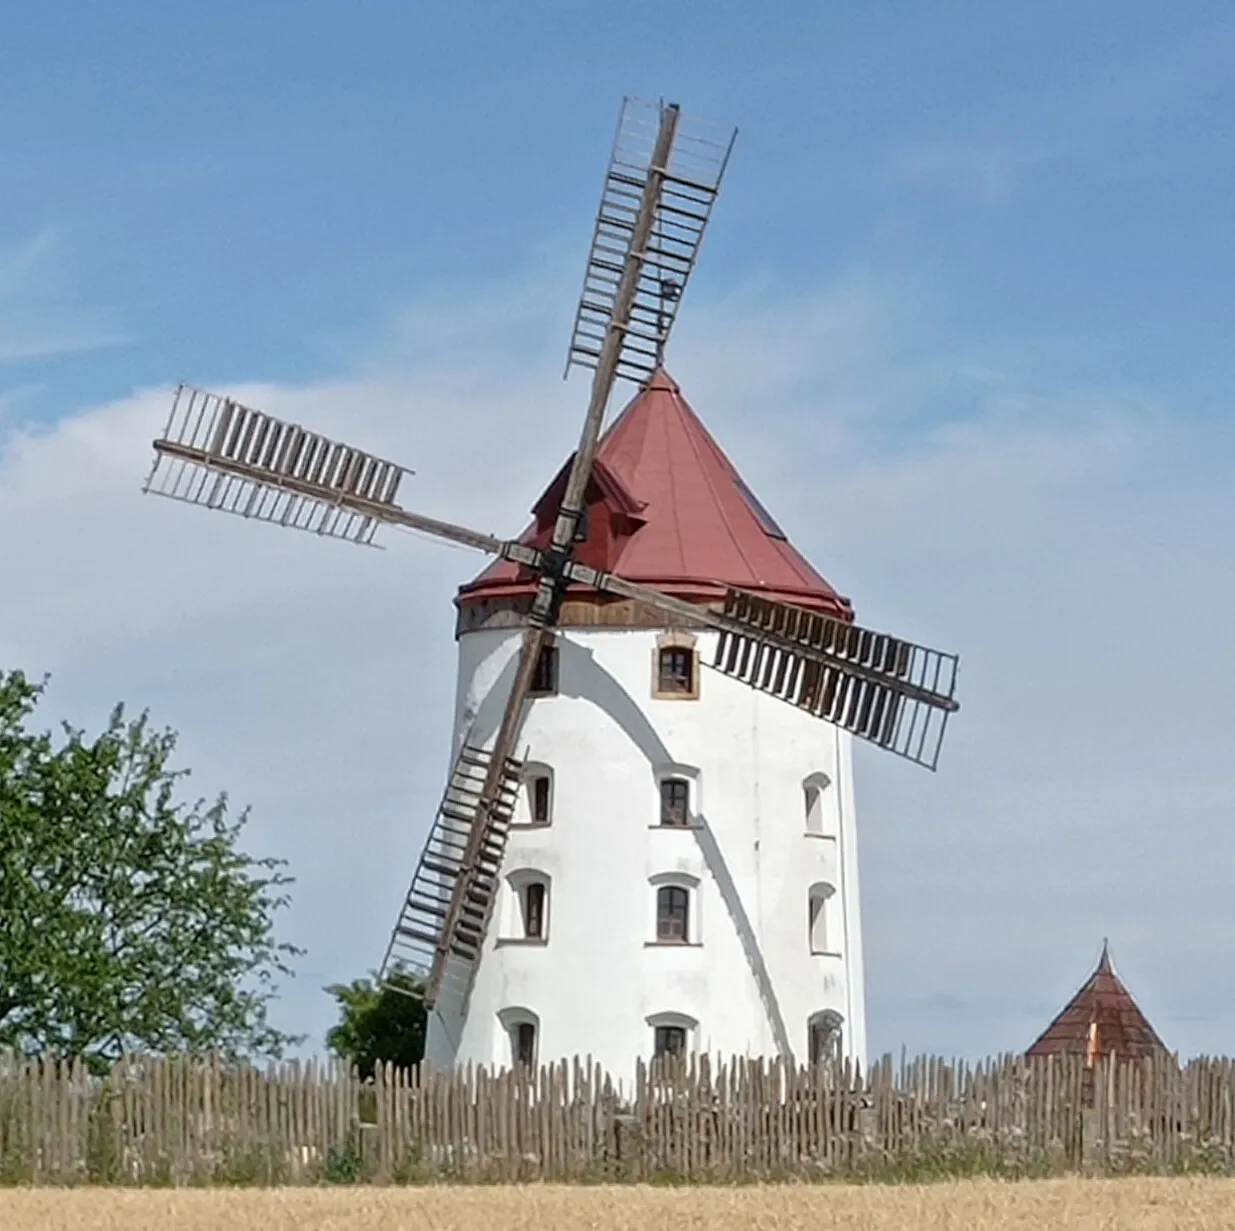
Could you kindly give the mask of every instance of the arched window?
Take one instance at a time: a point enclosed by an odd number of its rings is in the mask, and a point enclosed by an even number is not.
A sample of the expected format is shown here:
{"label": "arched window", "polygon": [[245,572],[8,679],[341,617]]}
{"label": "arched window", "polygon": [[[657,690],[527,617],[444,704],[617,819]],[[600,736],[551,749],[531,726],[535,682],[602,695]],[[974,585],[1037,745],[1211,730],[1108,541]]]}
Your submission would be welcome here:
{"label": "arched window", "polygon": [[839,1061],[842,1055],[843,1034],[843,1017],[834,1010],[825,1010],[813,1015],[808,1022],[808,1048],[809,1062],[812,1067],[821,1063],[830,1063]]}
{"label": "arched window", "polygon": [[515,812],[514,825],[550,825],[553,817],[554,775],[551,767],[544,763],[530,762],[525,765],[523,777],[523,788]]}
{"label": "arched window", "polygon": [[836,941],[832,935],[831,918],[834,909],[833,900],[836,891],[832,885],[825,883],[818,883],[811,886],[808,892],[808,935],[810,952],[814,954],[823,954],[837,952]]}
{"label": "arched window", "polygon": [[657,906],[656,935],[658,943],[675,943],[686,944],[690,942],[690,890],[678,885],[665,885],[657,890]]}
{"label": "arched window", "polygon": [[826,792],[832,782],[827,775],[820,772],[808,776],[803,782],[805,821],[805,829],[808,834],[822,836],[829,834],[831,827],[825,815]]}
{"label": "arched window", "polygon": [[535,1013],[523,1007],[513,1007],[499,1011],[498,1016],[509,1041],[511,1067],[534,1069],[537,1063],[539,1030],[539,1018]]}
{"label": "arched window", "polygon": [[702,809],[700,793],[700,772],[697,767],[678,762],[664,762],[652,767],[657,794],[657,811],[654,819],[649,816],[649,823],[656,828],[683,828],[696,824]]}
{"label": "arched window", "polygon": [[536,944],[546,944],[548,939],[550,902],[550,877],[543,872],[524,868],[511,873],[507,879],[511,891],[512,905],[504,912],[505,922],[501,939],[506,942],[521,941]]}
{"label": "arched window", "polygon": [[697,1020],[689,1015],[677,1012],[664,1012],[651,1015],[646,1020],[652,1032],[652,1053],[654,1058],[671,1055],[681,1055],[690,1050],[693,1038],[698,1025]]}
{"label": "arched window", "polygon": [[679,869],[657,874],[648,879],[653,892],[649,900],[651,937],[647,943],[654,945],[699,945],[701,941],[700,918],[700,883],[699,878]]}

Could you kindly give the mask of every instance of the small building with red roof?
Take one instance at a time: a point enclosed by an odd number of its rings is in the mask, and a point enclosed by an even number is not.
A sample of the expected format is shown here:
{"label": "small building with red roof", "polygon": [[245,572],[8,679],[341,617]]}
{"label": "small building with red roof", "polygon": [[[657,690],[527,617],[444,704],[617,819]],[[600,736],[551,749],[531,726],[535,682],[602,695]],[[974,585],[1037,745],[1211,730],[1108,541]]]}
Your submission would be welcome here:
{"label": "small building with red roof", "polygon": [[1084,1055],[1088,1067],[1099,1059],[1112,1056],[1120,1060],[1129,1060],[1168,1054],[1165,1045],[1114,970],[1108,944],[1104,941],[1099,962],[1091,975],[1027,1051],[1027,1056]]}

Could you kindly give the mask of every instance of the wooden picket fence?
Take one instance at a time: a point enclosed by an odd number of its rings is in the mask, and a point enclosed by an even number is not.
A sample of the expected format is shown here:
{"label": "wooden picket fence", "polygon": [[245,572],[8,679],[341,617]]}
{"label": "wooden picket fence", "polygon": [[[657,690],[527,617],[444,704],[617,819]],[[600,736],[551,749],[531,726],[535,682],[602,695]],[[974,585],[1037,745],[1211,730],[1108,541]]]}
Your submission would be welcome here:
{"label": "wooden picket fence", "polygon": [[972,1066],[933,1058],[879,1062],[864,1077],[845,1069],[796,1069],[780,1061],[692,1059],[640,1067],[633,1088],[623,1089],[588,1061],[564,1063],[533,1073],[382,1071],[369,1083],[338,1065],[287,1063],[264,1070],[221,1061],[135,1056],[98,1078],[79,1065],[0,1059],[0,1182],[148,1184],[489,1181],[734,1181],[839,1177],[917,1179],[959,1174],[1042,1175],[1068,1172],[1193,1171],[1231,1173],[1235,1138],[1235,1061],[1220,1059],[1103,1063],[1088,1071],[1080,1058],[1034,1060],[1011,1055]]}

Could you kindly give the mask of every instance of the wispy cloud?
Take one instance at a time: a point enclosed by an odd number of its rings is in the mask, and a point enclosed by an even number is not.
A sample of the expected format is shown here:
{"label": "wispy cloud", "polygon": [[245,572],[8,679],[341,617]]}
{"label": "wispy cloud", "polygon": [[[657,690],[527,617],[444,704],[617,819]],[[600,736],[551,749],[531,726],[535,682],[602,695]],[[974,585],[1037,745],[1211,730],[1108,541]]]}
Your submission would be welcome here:
{"label": "wispy cloud", "polygon": [[[1222,568],[1235,502],[1227,477],[1197,463],[1209,444],[1146,399],[1121,389],[1022,388],[1003,366],[933,348],[928,302],[858,278],[789,304],[751,293],[684,320],[672,365],[688,396],[795,541],[856,602],[863,621],[963,653],[963,706],[936,777],[863,752],[859,796],[873,1045],[980,1052],[1029,1042],[1042,1004],[1072,993],[1102,935],[1110,935],[1147,1010],[1172,1021],[1171,1046],[1218,1051],[1235,1023],[1233,1000],[1212,1004],[1211,971],[1235,933],[1209,906],[1235,850],[1228,819],[1230,722],[1214,682],[1235,673],[1235,585]],[[289,931],[310,953],[287,996],[286,1023],[322,1036],[331,1007],[318,988],[377,961],[446,771],[454,681],[452,589],[484,564],[468,552],[397,535],[383,554],[141,497],[137,491],[166,408],[163,391],[148,391],[0,441],[0,524],[22,528],[0,539],[0,658],[54,676],[48,708],[96,723],[119,697],[180,728],[195,788],[255,804],[254,846],[290,856],[300,881]],[[304,388],[234,384],[237,397],[406,461],[418,471],[403,494],[410,506],[500,532],[517,532],[534,497],[573,446],[586,381],[561,382],[556,346],[511,362],[527,320],[557,298],[531,283],[440,306],[439,335],[452,341],[436,360],[369,354],[360,376]],[[895,431],[944,380],[969,390],[969,415]]]}
{"label": "wispy cloud", "polygon": [[989,204],[997,204],[1009,200],[1023,179],[1030,171],[1059,156],[1059,151],[1045,148],[1022,148],[1010,145],[980,145],[948,140],[917,143],[900,148],[889,157],[884,169],[885,182],[892,185],[904,185],[944,193],[954,197]]}
{"label": "wispy cloud", "polygon": [[118,344],[125,340],[122,334],[103,319],[100,313],[83,306],[74,290],[68,246],[57,230],[49,227],[0,248],[0,364],[64,355]]}

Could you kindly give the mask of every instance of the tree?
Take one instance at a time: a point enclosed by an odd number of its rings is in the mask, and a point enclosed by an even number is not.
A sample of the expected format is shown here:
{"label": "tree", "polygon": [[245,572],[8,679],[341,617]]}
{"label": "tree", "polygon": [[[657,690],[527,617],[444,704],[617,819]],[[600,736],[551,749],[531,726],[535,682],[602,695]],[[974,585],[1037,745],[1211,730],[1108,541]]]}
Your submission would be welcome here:
{"label": "tree", "polygon": [[396,971],[380,989],[374,979],[358,979],[349,984],[334,984],[325,989],[335,998],[341,1013],[340,1022],[328,1032],[326,1041],[331,1050],[354,1065],[364,1079],[372,1078],[378,1063],[389,1062],[397,1068],[410,1068],[420,1063],[424,1053],[427,1015],[423,999],[423,983],[404,971]]}
{"label": "tree", "polygon": [[177,735],[150,730],[147,713],[126,722],[122,705],[115,706],[105,731],[92,741],[65,723],[61,742],[26,728],[47,683],[33,684],[21,672],[0,673],[0,1050],[82,1059],[101,1069],[125,1051],[200,1052],[277,1057],[294,1040],[268,1025],[267,1014],[276,976],[291,974],[287,961],[300,951],[273,938],[273,916],[288,903],[284,860],[251,858],[236,846],[249,813],[229,820],[225,794],[211,805],[175,803],[176,787],[188,771],[168,769]]}

